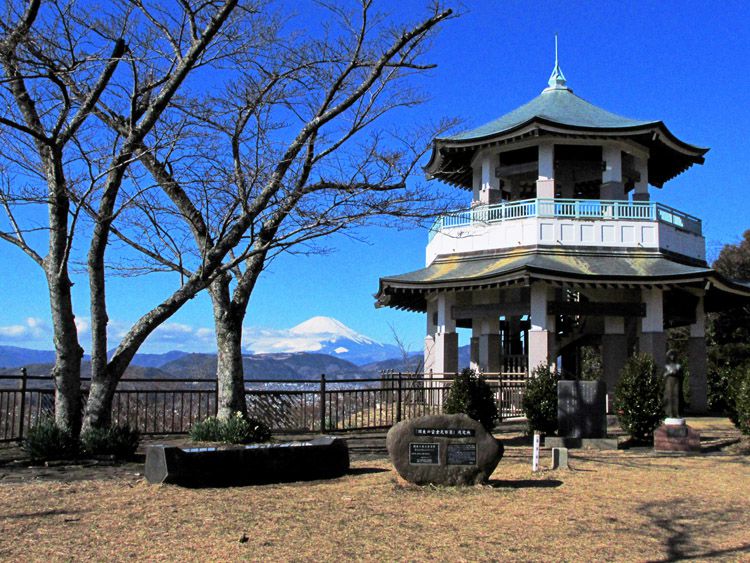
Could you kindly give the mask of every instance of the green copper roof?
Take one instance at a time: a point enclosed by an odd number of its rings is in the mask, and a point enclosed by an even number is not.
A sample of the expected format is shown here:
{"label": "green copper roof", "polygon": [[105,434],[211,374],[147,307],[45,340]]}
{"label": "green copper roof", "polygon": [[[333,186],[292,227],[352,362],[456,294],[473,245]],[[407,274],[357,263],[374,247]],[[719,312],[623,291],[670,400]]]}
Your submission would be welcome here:
{"label": "green copper roof", "polygon": [[[591,129],[624,129],[658,124],[658,121],[640,121],[620,116],[602,109],[584,100],[576,95],[568,88],[555,85],[545,89],[541,94],[526,104],[495,120],[481,126],[443,139],[449,141],[477,139],[497,135],[537,118],[567,126]],[[559,80],[554,71],[549,83]]]}
{"label": "green copper roof", "polygon": [[[700,286],[717,274],[703,264],[690,265],[678,262],[660,253],[645,251],[638,252],[578,251],[567,249],[563,251],[543,251],[520,248],[513,251],[491,256],[461,254],[441,256],[427,267],[409,273],[381,278],[379,291],[376,297],[380,306],[387,306],[417,311],[425,309],[425,293],[431,291],[458,291],[518,283],[526,283],[535,279],[574,283],[649,284],[696,284]],[[745,291],[746,299],[750,296],[750,291]],[[744,288],[737,288],[740,294]]]}

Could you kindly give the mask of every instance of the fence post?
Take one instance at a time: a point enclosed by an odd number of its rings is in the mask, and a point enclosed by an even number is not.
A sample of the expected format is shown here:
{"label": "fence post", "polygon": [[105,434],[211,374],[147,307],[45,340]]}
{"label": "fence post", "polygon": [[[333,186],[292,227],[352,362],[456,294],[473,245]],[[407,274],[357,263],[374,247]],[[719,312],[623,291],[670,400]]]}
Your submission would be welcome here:
{"label": "fence post", "polygon": [[397,422],[400,422],[402,419],[402,373],[398,371],[398,377],[397,382],[398,380],[397,397]]}
{"label": "fence post", "polygon": [[325,374],[321,374],[320,381],[320,432],[325,434],[326,424],[326,379]]}
{"label": "fence post", "polygon": [[19,440],[23,440],[24,430],[25,407],[27,384],[27,370],[24,366],[21,370],[21,394],[20,409],[19,432]]}

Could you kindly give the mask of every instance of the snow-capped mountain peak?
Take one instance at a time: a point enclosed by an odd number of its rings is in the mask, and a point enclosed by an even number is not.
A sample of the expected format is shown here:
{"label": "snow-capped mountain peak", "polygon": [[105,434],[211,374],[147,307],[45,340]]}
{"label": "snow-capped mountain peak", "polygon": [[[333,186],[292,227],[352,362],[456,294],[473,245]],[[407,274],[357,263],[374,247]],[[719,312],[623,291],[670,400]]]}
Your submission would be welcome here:
{"label": "snow-capped mountain peak", "polygon": [[290,329],[291,334],[310,336],[314,335],[328,337],[328,339],[335,339],[344,338],[362,344],[377,344],[374,340],[358,333],[334,318],[322,316],[315,316],[301,323]]}
{"label": "snow-capped mountain peak", "polygon": [[323,316],[315,316],[289,329],[274,330],[268,329],[247,329],[244,337],[249,353],[275,353],[284,352],[288,353],[309,352],[328,354],[360,364],[399,357],[400,353],[398,348],[389,344],[383,344],[371,338],[356,332],[336,319]]}

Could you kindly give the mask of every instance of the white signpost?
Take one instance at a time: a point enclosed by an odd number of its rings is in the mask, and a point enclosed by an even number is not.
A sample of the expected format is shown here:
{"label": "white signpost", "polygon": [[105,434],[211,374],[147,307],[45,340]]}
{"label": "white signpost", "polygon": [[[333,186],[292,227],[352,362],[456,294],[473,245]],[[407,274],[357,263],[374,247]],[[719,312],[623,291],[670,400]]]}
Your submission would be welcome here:
{"label": "white signpost", "polygon": [[540,433],[535,431],[533,439],[533,450],[532,467],[532,471],[534,472],[538,471],[539,465],[540,441]]}

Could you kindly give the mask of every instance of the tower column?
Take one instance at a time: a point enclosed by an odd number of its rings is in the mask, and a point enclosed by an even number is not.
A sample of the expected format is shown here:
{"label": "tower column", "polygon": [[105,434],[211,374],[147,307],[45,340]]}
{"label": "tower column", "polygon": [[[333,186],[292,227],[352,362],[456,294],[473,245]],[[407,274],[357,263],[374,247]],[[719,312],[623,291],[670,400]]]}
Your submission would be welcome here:
{"label": "tower column", "polygon": [[648,353],[653,357],[658,369],[662,370],[665,364],[666,346],[666,336],[664,332],[663,305],[663,293],[661,289],[642,289],[642,298],[646,305],[646,316],[642,318],[641,325],[641,333],[639,337],[639,351],[643,353]]}
{"label": "tower column", "polygon": [[541,198],[550,199],[554,198],[555,190],[554,167],[554,145],[551,143],[541,143],[538,148],[538,178],[536,184],[537,198]]}
{"label": "tower column", "polygon": [[623,317],[616,317],[606,316],[604,320],[604,333],[602,336],[602,364],[603,372],[602,377],[607,386],[607,392],[610,397],[614,397],[614,390],[619,378],[619,374],[627,359],[627,341],[625,333],[625,325]]}
{"label": "tower column", "polygon": [[648,163],[646,159],[638,157],[634,157],[636,170],[640,174],[640,179],[636,182],[633,195],[633,201],[642,201],[646,202],[650,200],[648,184]]}
{"label": "tower column", "polygon": [[708,411],[707,388],[707,353],[705,337],[705,317],[703,296],[701,297],[696,308],[696,322],[690,326],[690,337],[688,343],[688,366],[690,377],[690,411],[698,413],[704,413]]}
{"label": "tower column", "polygon": [[604,170],[602,174],[602,184],[600,194],[601,199],[608,200],[621,200],[625,199],[624,186],[622,179],[622,153],[619,147],[615,146],[604,145],[602,148],[604,164]]}
{"label": "tower column", "polygon": [[501,371],[500,364],[500,348],[501,344],[499,330],[499,317],[495,316],[482,319],[481,324],[481,332],[478,343],[478,353],[479,365],[482,372],[489,373],[496,373]]}
{"label": "tower column", "polygon": [[528,356],[529,366],[529,373],[540,365],[550,366],[551,339],[554,334],[554,318],[547,313],[548,294],[547,285],[536,283],[531,286],[530,297],[530,320],[531,326],[528,333],[529,349]]}
{"label": "tower column", "polygon": [[425,359],[424,363],[426,372],[432,371],[437,374],[454,373],[458,370],[458,337],[455,322],[451,315],[451,308],[455,302],[455,293],[440,293],[434,301],[430,301],[427,308],[428,316],[427,330],[428,334],[425,340]]}
{"label": "tower column", "polygon": [[481,371],[481,368],[479,356],[479,352],[481,329],[481,321],[476,318],[472,320],[472,335],[470,341],[470,368],[476,372]]}
{"label": "tower column", "polygon": [[496,154],[484,154],[481,159],[481,187],[479,197],[481,203],[491,205],[499,202],[501,198],[499,179],[495,174],[495,170],[499,164],[499,156]]}

